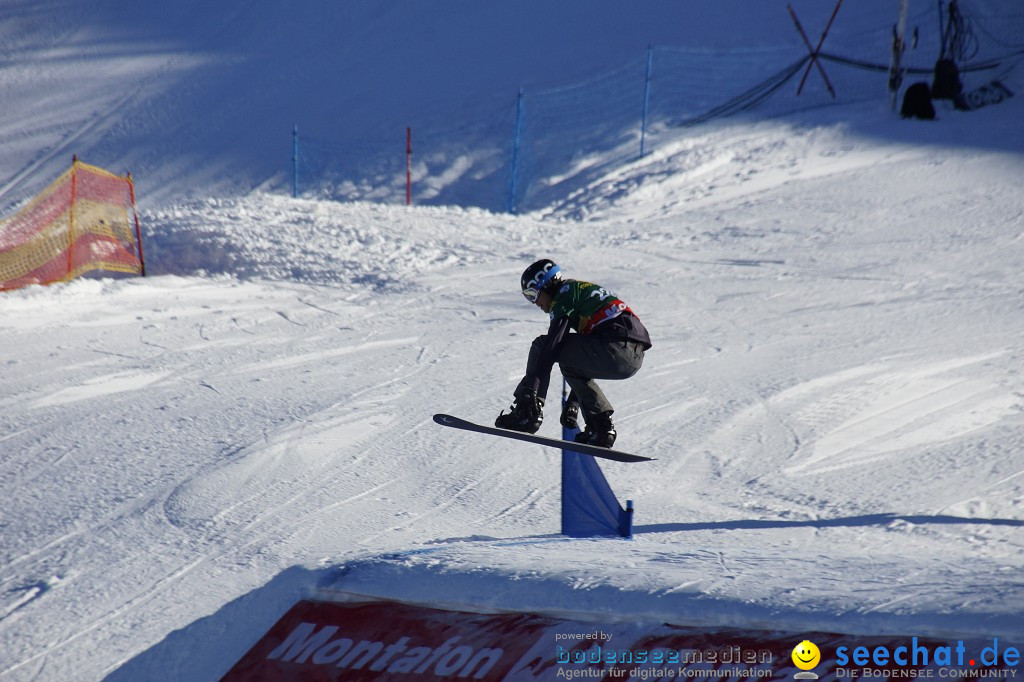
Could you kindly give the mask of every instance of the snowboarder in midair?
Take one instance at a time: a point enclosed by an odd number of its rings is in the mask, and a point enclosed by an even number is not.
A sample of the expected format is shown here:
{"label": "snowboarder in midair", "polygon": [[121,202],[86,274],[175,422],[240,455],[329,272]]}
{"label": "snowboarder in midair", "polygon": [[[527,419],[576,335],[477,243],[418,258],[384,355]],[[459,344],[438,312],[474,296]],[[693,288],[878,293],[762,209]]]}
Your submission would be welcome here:
{"label": "snowboarder in midair", "polygon": [[641,367],[645,352],[652,346],[649,334],[634,312],[614,294],[595,283],[563,278],[559,266],[549,259],[541,259],[529,266],[521,276],[521,289],[525,298],[549,314],[550,324],[547,333],[536,338],[530,349],[525,375],[513,393],[515,400],[509,414],[501,413],[494,423],[497,427],[535,434],[541,425],[551,370],[557,361],[571,391],[559,421],[567,428],[578,428],[578,416],[582,408],[586,424],[585,430],[576,436],[576,441],[611,448],[617,434],[611,419],[614,409],[594,379],[622,380],[633,376]]}

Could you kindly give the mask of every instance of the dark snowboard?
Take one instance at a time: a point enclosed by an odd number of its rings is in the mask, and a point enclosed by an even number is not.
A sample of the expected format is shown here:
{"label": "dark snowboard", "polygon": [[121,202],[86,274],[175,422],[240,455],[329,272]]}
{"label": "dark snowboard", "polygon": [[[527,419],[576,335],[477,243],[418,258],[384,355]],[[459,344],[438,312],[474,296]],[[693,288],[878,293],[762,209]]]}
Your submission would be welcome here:
{"label": "dark snowboard", "polygon": [[441,425],[481,433],[488,434],[571,451],[596,457],[622,462],[634,462],[651,461],[655,458],[636,455],[587,444],[575,443],[559,439],[551,438],[494,427],[479,425],[459,418],[444,414],[435,414],[433,418],[435,422]]}

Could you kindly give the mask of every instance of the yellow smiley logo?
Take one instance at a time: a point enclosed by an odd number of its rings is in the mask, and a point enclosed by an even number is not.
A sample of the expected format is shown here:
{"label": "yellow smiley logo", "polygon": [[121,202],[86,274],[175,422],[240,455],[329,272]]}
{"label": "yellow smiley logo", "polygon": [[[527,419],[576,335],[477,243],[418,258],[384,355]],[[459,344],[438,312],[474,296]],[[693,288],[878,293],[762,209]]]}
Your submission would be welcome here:
{"label": "yellow smiley logo", "polygon": [[818,647],[813,643],[805,639],[793,649],[792,655],[792,659],[797,668],[806,671],[810,670],[819,664],[821,656]]}

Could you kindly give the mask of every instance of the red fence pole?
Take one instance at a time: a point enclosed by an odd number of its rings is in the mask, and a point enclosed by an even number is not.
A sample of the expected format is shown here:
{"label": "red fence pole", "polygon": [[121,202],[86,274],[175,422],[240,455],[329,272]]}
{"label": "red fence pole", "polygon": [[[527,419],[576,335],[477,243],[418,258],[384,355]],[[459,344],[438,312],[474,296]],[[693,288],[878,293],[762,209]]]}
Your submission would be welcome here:
{"label": "red fence pole", "polygon": [[411,127],[407,127],[406,146],[406,204],[407,206],[411,205],[411,157],[412,153],[411,136]]}

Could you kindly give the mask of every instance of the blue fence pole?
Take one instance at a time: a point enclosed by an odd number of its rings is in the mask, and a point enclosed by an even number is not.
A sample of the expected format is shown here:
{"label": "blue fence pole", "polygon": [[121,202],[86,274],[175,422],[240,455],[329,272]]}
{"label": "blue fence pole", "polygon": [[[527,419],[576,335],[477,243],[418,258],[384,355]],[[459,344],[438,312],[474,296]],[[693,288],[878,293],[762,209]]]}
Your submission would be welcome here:
{"label": "blue fence pole", "polygon": [[292,157],[293,173],[293,198],[297,198],[299,194],[299,172],[298,168],[299,162],[299,145],[298,128],[296,124],[293,128],[293,153]]}
{"label": "blue fence pole", "polygon": [[649,106],[651,78],[652,74],[653,58],[653,46],[649,45],[647,59],[645,82],[642,113],[640,151],[640,159],[645,155],[645,146]]}
{"label": "blue fence pole", "polygon": [[523,89],[521,87],[518,92],[515,128],[514,135],[510,177],[508,209],[509,213],[516,214],[516,203],[518,160],[521,138],[523,113],[524,105],[523,101],[524,97]]}

